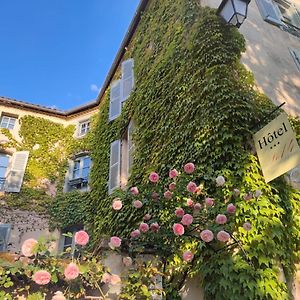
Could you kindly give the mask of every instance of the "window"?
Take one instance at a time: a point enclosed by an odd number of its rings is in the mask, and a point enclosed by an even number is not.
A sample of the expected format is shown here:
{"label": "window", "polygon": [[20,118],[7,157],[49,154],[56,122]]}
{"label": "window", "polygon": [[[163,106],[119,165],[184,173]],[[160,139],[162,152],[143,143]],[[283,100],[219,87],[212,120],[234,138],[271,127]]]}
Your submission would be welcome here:
{"label": "window", "polygon": [[16,120],[16,118],[14,117],[7,116],[3,115],[1,118],[1,120],[0,127],[3,128],[10,129],[12,130],[14,128]]}
{"label": "window", "polygon": [[111,121],[117,118],[121,113],[122,106],[122,102],[126,101],[130,95],[131,92],[134,86],[134,73],[133,66],[134,68],[134,63],[133,59],[128,59],[122,63],[121,67],[122,73],[121,79],[115,81],[111,84],[110,95],[109,119]]}
{"label": "window", "polygon": [[122,140],[118,140],[114,141],[111,145],[110,156],[110,161],[109,184],[109,195],[117,188],[122,187],[126,187],[128,179],[130,175],[131,168],[133,164],[133,158],[134,146],[132,136],[134,128],[132,120],[129,124],[127,129],[122,138]]}
{"label": "window", "polygon": [[89,175],[91,166],[91,158],[88,156],[79,156],[72,161],[70,162],[69,175],[69,180],[68,184],[69,186],[68,190],[77,189],[86,189],[88,186]]}
{"label": "window", "polygon": [[10,234],[11,226],[10,224],[0,224],[0,252],[6,252],[7,250],[9,238]]}
{"label": "window", "polygon": [[298,10],[295,4],[294,5],[291,1],[285,0],[274,0],[275,4],[278,8],[281,21],[288,25],[290,25],[299,29],[300,29],[300,18]]}
{"label": "window", "polygon": [[87,120],[79,123],[78,136],[84,136],[90,129],[90,120]]}
{"label": "window", "polygon": [[2,153],[0,153],[0,191],[4,191],[6,178],[7,174],[7,172],[9,164],[10,156],[6,154]]}
{"label": "window", "polygon": [[293,49],[289,49],[291,54],[298,69],[300,72],[300,51]]}
{"label": "window", "polygon": [[81,225],[74,225],[64,229],[62,232],[60,240],[60,250],[61,252],[65,252],[69,249],[71,250],[70,253],[70,254],[74,252],[75,248],[75,241],[74,237],[76,232],[83,229],[83,226]]}

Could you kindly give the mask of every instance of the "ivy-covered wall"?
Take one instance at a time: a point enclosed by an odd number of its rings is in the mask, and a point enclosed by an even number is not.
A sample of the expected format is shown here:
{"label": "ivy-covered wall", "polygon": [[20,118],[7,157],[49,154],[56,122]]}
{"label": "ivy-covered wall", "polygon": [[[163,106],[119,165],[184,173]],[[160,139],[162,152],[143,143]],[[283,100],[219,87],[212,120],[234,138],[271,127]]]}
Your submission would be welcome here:
{"label": "ivy-covered wall", "polygon": [[[99,117],[96,127],[92,154],[94,165],[91,176],[91,202],[94,209],[89,218],[95,245],[103,235],[115,235],[126,236],[135,228],[146,212],[142,209],[136,212],[129,203],[124,208],[126,214],[116,214],[111,208],[111,200],[118,195],[124,200],[127,192],[119,190],[109,197],[107,191],[109,168],[109,154],[110,144],[115,140],[121,138],[130,120],[135,123],[134,142],[135,146],[134,163],[128,187],[146,183],[151,170],[163,175],[173,168],[181,169],[186,162],[193,161],[197,166],[197,178],[207,186],[211,196],[216,191],[213,181],[216,176],[221,174],[226,177],[228,198],[234,186],[242,186],[241,195],[234,201],[238,208],[237,224],[244,218],[251,220],[254,229],[247,234],[237,228],[237,234],[244,246],[251,261],[250,265],[243,259],[241,252],[234,256],[223,254],[212,256],[208,252],[207,259],[196,266],[194,271],[201,276],[207,299],[290,299],[291,295],[287,283],[278,281],[279,267],[283,267],[288,282],[292,278],[295,263],[299,257],[299,193],[288,186],[282,177],[275,180],[270,184],[266,184],[252,146],[252,135],[263,123],[256,126],[274,107],[271,101],[255,90],[253,78],[240,62],[241,52],[245,50],[245,42],[238,30],[223,23],[216,15],[215,10],[200,7],[199,1],[171,0],[153,0],[143,15],[134,38],[127,51],[125,58],[134,57],[135,67],[135,89],[123,107],[121,116],[113,122],[108,122],[109,94],[102,99]],[[242,196],[252,190],[261,190],[263,194],[258,200],[245,201]],[[162,223],[166,220],[163,210],[152,212]]]}

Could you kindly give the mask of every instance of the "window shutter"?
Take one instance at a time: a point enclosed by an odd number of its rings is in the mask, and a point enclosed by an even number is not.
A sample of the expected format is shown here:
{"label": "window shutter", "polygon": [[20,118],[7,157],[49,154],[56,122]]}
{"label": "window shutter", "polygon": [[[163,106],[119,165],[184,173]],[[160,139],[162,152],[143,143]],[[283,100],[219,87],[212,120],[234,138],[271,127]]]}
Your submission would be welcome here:
{"label": "window shutter", "polygon": [[282,22],[278,13],[276,5],[271,1],[273,0],[256,0],[257,5],[264,20],[274,25],[281,26],[282,24]]}
{"label": "window shutter", "polygon": [[288,9],[286,9],[285,17],[289,20],[291,24],[299,29],[300,29],[300,19],[298,11],[296,7],[292,4],[291,3]]}
{"label": "window shutter", "polygon": [[5,184],[5,191],[8,192],[20,192],[27,163],[29,154],[29,151],[22,151],[18,152],[15,152],[12,157],[12,164],[7,177]]}
{"label": "window shutter", "polygon": [[123,101],[127,100],[134,86],[134,69],[133,71],[134,64],[134,60],[132,59],[128,59],[122,63],[122,101]]}
{"label": "window shutter", "polygon": [[0,224],[0,252],[8,251],[7,250],[7,246],[9,238],[10,229],[10,225],[6,224]]}
{"label": "window shutter", "polygon": [[109,120],[111,121],[117,118],[121,113],[121,80],[117,80],[111,84],[110,95],[110,99],[109,116]]}
{"label": "window shutter", "polygon": [[109,194],[111,194],[112,193],[114,189],[118,188],[120,185],[120,147],[121,145],[120,140],[116,140],[111,144],[110,153],[110,160],[109,179]]}
{"label": "window shutter", "polygon": [[298,69],[300,72],[300,51],[293,49],[289,49],[291,54]]}

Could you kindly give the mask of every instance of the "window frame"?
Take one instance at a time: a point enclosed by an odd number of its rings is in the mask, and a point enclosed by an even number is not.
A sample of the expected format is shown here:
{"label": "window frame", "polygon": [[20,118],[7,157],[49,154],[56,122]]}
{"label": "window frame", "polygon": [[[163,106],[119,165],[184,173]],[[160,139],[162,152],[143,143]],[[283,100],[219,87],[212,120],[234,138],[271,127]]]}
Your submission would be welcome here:
{"label": "window frame", "polygon": [[[78,137],[82,137],[84,136],[90,131],[91,127],[90,128],[91,124],[91,120],[89,119],[85,119],[87,120],[81,121],[79,122],[78,127],[78,131],[77,135]],[[83,125],[87,125],[85,130],[83,133],[82,131]]]}
{"label": "window frame", "polygon": [[[16,122],[18,119],[18,117],[17,116],[13,116],[5,114],[2,114],[1,117],[0,124],[0,128],[11,130],[13,130],[15,128]],[[8,121],[4,123],[7,123],[7,126],[3,126],[3,122],[4,118],[7,118],[8,120]],[[9,128],[9,124],[10,125],[12,120],[13,120],[13,124],[12,128]]]}
{"label": "window frame", "polygon": [[[0,228],[1,227],[7,228],[6,239],[5,241],[4,239],[4,246],[2,251],[0,247],[0,253],[3,252],[7,252],[8,248],[9,240],[10,240],[11,228],[12,228],[11,224],[0,224]],[[1,247],[1,243],[0,245]]]}
{"label": "window frame", "polygon": [[[88,189],[89,178],[92,165],[92,160],[90,155],[88,154],[84,154],[86,155],[79,155],[74,157],[71,161],[69,168],[69,175],[67,184],[68,188],[67,189],[68,191],[75,190],[79,190]],[[84,162],[87,158],[89,159],[89,163],[88,167],[85,167]],[[84,169],[88,169],[88,174],[87,176],[83,176],[83,171]],[[74,172],[75,170],[79,171],[79,175],[75,177]],[[76,161],[77,162],[79,162],[79,168],[75,169]]]}

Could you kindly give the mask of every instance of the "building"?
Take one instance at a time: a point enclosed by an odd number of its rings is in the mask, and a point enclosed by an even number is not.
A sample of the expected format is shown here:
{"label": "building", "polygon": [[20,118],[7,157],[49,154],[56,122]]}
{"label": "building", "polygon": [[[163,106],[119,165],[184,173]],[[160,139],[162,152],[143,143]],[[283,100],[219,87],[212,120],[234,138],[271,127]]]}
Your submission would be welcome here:
{"label": "building", "polygon": [[[297,25],[298,13],[294,4],[284,0],[280,1],[259,0],[250,3],[247,21],[243,25],[240,30],[245,37],[247,44],[247,50],[242,57],[242,61],[247,68],[252,71],[256,80],[258,90],[264,92],[277,105],[285,101],[284,110],[294,116],[299,115],[300,99],[299,57],[300,45]],[[73,137],[79,138],[89,131],[89,118],[101,111],[99,127],[102,121],[106,124],[117,124],[119,115],[130,114],[127,103],[131,103],[130,93],[135,91],[142,70],[145,77],[147,74],[131,55],[135,51],[131,49],[138,44],[137,34],[145,28],[144,15],[149,11],[153,12],[158,6],[158,1],[142,0],[122,44],[101,91],[95,101],[81,107],[66,112],[45,108],[6,98],[1,98],[1,126],[11,131],[16,140],[20,140],[18,119],[26,115],[42,118],[64,126],[73,125],[76,129],[73,133]],[[131,115],[123,123],[121,133],[116,129],[108,129],[109,139],[101,141],[108,151],[100,158],[94,161],[95,167],[107,171],[108,183],[102,178],[96,186],[93,197],[108,199],[106,203],[110,202],[109,195],[119,188],[126,186],[132,166],[132,154],[135,148],[132,138],[132,130],[140,125],[132,122]],[[88,189],[86,180],[90,164],[89,153],[82,151],[67,157],[70,161],[64,186],[65,191],[73,189]],[[18,181],[14,183],[12,192],[16,193],[20,191],[28,154],[22,152],[23,158],[21,166],[14,167],[14,160],[17,155],[14,148],[6,148],[2,160],[3,178],[10,183],[9,171],[19,172]],[[15,251],[19,248],[22,241],[33,234],[30,230],[20,236],[19,231],[20,226],[10,232],[10,222],[6,221],[1,226],[4,238],[3,249],[12,242],[11,250]],[[151,54],[157,58],[161,49],[157,46],[158,42],[154,38],[143,48],[146,60],[151,61]],[[35,223],[43,224],[41,230],[36,231],[35,235],[48,232],[47,225],[41,221],[45,217],[31,216]],[[160,93],[163,83],[157,82],[157,91],[151,91],[149,98],[153,99],[157,92],[158,97],[167,97]],[[205,6],[217,7],[221,1],[205,0],[199,3]],[[62,241],[64,246],[73,244],[71,239]],[[155,140],[155,132],[148,132],[152,142]],[[158,159],[150,152],[153,163],[158,163]],[[4,216],[12,212],[4,207]],[[150,149],[162,146],[159,142]],[[4,192],[8,187],[7,183],[3,183]],[[13,214],[21,214],[19,210],[13,210]],[[6,135],[0,138],[6,143]],[[169,109],[173,103],[166,103]],[[29,224],[27,228],[32,228],[34,224]],[[12,168],[7,167],[10,160]],[[138,106],[139,113],[144,111]],[[163,29],[169,29],[167,23]],[[174,41],[169,37],[170,44]],[[151,114],[146,109],[145,114]],[[135,172],[135,179],[139,177]],[[179,128],[180,119],[177,120]],[[105,110],[102,105],[107,105]],[[179,33],[181,28],[178,26]]]}

